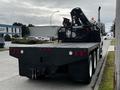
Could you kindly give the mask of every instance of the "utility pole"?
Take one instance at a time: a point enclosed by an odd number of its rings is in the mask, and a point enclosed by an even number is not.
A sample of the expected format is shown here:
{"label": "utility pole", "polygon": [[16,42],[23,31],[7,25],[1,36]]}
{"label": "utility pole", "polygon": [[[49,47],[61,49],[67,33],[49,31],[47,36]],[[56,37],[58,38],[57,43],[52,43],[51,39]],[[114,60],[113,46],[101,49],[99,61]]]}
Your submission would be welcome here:
{"label": "utility pole", "polygon": [[116,42],[115,49],[115,67],[116,65],[115,70],[116,70],[115,73],[115,79],[116,85],[115,86],[115,90],[120,90],[120,0],[117,0],[116,3],[116,13],[115,26],[115,38]]}
{"label": "utility pole", "polygon": [[[101,18],[101,12],[100,12],[101,10],[101,6],[99,6],[98,11],[98,24],[100,28],[100,32],[102,33],[103,32],[101,28],[102,26],[100,16]],[[102,35],[102,34],[101,33],[101,35]]]}

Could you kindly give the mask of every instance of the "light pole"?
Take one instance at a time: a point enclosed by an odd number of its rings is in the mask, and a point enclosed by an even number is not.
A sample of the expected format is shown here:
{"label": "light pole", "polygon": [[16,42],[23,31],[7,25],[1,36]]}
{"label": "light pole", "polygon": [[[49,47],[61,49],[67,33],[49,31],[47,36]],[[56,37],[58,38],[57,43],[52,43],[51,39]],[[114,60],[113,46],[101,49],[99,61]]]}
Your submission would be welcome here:
{"label": "light pole", "polygon": [[99,6],[98,11],[98,24],[100,28],[100,32],[102,36],[103,32],[101,28],[102,27],[100,18],[101,14],[100,10],[101,12],[101,6]]}
{"label": "light pole", "polygon": [[100,19],[100,13],[101,7],[99,5],[98,12],[98,22],[99,24],[101,20]]}
{"label": "light pole", "polygon": [[52,18],[55,13],[59,12],[61,11],[54,11],[50,16],[50,26],[52,26]]}

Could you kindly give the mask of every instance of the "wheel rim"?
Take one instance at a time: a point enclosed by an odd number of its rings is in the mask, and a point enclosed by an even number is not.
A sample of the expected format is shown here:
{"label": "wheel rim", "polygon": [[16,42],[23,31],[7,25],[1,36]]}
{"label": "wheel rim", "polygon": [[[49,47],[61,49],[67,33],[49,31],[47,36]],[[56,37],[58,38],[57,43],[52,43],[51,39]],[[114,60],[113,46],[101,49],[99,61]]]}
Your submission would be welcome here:
{"label": "wheel rim", "polygon": [[92,77],[92,59],[91,54],[89,60],[90,60],[89,65],[89,76]]}
{"label": "wheel rim", "polygon": [[94,69],[96,69],[97,65],[97,61],[96,52],[94,52]]}

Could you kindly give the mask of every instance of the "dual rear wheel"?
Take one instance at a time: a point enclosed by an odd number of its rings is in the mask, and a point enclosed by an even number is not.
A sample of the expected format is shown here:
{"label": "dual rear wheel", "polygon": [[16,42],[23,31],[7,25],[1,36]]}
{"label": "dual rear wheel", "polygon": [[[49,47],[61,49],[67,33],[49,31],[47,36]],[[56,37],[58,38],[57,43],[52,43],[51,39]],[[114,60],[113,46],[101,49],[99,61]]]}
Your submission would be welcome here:
{"label": "dual rear wheel", "polygon": [[90,81],[92,77],[96,70],[98,61],[99,59],[99,52],[100,51],[96,50],[90,54],[89,57],[89,79]]}

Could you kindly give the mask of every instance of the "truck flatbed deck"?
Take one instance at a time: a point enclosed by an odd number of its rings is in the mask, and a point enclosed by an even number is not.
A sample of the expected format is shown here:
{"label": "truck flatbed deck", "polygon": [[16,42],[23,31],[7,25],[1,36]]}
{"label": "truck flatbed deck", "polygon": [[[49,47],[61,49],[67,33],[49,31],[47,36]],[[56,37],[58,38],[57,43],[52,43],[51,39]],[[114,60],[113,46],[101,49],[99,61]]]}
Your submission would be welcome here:
{"label": "truck flatbed deck", "polygon": [[43,48],[41,47],[46,48],[89,48],[87,49],[98,46],[99,43],[58,43],[56,44],[43,44],[29,45],[19,45],[15,46],[17,45],[13,45],[10,47],[40,47]]}
{"label": "truck flatbed deck", "polygon": [[[99,43],[59,43],[55,44],[45,44],[29,45],[21,45],[10,47],[10,55],[20,59],[23,59],[24,56],[24,59],[28,59],[29,61],[29,62],[33,60],[35,61],[33,62],[38,61],[42,58],[42,60],[46,61],[50,64],[57,65],[62,65],[74,62],[83,60],[87,58],[88,58],[89,54],[90,53],[94,50],[97,50],[99,47]],[[56,58],[60,57],[59,58],[59,59]],[[29,60],[30,59],[32,60]]]}

